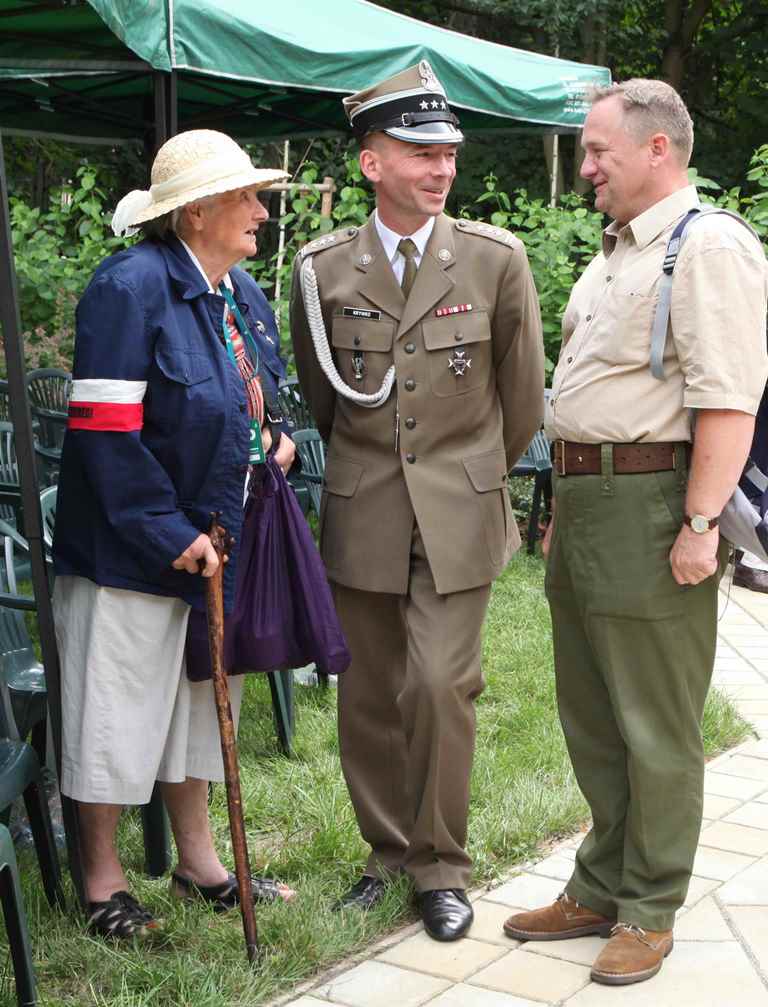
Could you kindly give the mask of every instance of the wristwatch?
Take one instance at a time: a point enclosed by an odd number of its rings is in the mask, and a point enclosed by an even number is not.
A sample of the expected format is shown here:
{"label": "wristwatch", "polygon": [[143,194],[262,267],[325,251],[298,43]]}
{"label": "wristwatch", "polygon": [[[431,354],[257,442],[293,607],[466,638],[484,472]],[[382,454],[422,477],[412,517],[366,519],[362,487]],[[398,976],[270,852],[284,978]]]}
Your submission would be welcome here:
{"label": "wristwatch", "polygon": [[719,521],[719,517],[709,518],[700,514],[686,515],[683,520],[685,525],[691,528],[691,530],[698,534],[703,534],[713,529],[718,526]]}

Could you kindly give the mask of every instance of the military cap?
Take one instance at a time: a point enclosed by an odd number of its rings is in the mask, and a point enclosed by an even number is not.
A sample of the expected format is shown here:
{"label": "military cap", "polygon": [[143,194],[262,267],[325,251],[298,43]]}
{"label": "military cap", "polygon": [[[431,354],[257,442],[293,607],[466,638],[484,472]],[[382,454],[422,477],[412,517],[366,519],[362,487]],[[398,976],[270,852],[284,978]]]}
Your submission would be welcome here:
{"label": "military cap", "polygon": [[459,143],[465,138],[458,128],[459,120],[451,110],[444,90],[427,59],[420,63],[366,89],[343,99],[344,108],[355,135],[360,139],[371,133],[381,131],[399,140],[420,144]]}

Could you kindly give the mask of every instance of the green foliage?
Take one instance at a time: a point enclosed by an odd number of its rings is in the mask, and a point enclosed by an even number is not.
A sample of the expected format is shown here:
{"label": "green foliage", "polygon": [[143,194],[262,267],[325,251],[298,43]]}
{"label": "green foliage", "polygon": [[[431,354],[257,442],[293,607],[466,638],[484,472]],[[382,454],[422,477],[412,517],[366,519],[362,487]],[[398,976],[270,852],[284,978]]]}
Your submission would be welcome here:
{"label": "green foliage", "polygon": [[[75,304],[102,258],[125,247],[125,240],[112,237],[108,222],[108,201],[96,167],[80,166],[76,186],[54,190],[49,210],[45,213],[17,196],[11,199],[11,219],[28,363],[32,366],[70,366]],[[572,286],[599,248],[604,218],[592,209],[590,199],[572,194],[562,196],[555,206],[521,188],[509,193],[500,187],[498,175],[490,171],[484,178],[484,188],[476,198],[458,209],[458,215],[510,229],[524,241],[540,299],[548,371],[552,370],[559,352],[561,320]],[[364,224],[373,208],[373,195],[361,173],[354,150],[344,152],[343,172],[339,172],[331,218],[321,214],[321,194],[313,188],[324,174],[316,163],[306,161],[282,222],[286,229],[286,241],[281,260],[277,253],[245,262],[246,268],[270,295],[276,290],[279,278],[280,297],[272,304],[279,309],[284,345],[288,351],[288,306],[293,258],[305,243],[330,230]],[[726,188],[690,169],[690,177],[700,190],[703,200],[741,212],[768,245],[768,143],[754,151],[744,185]]]}
{"label": "green foliage", "polygon": [[10,215],[22,321],[31,362],[38,366],[58,365],[71,355],[76,303],[95,268],[104,257],[125,246],[124,240],[112,237],[105,209],[105,194],[98,184],[97,170],[89,166],[82,166],[76,170],[76,184],[54,190],[51,195],[50,208],[45,212],[17,197],[10,197]]}
{"label": "green foliage", "polygon": [[484,214],[475,214],[465,207],[461,215],[483,219],[488,218],[493,225],[512,230],[524,242],[538,292],[541,307],[547,370],[552,371],[559,352],[562,317],[572,286],[590,260],[598,252],[603,221],[602,215],[590,209],[583,198],[572,194],[561,197],[556,206],[551,206],[542,199],[531,199],[524,188],[511,196],[498,188],[496,176],[492,173],[485,178],[486,190],[475,200]]}

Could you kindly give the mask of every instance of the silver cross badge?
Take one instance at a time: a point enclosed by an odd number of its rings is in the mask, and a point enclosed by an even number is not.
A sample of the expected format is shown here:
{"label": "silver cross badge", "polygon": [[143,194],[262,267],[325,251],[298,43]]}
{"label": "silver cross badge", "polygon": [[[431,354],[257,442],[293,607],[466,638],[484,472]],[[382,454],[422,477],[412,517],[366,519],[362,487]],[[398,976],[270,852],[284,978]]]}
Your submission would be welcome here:
{"label": "silver cross badge", "polygon": [[472,359],[465,356],[466,350],[455,350],[453,355],[448,361],[448,367],[458,377],[464,376],[467,370],[472,367]]}

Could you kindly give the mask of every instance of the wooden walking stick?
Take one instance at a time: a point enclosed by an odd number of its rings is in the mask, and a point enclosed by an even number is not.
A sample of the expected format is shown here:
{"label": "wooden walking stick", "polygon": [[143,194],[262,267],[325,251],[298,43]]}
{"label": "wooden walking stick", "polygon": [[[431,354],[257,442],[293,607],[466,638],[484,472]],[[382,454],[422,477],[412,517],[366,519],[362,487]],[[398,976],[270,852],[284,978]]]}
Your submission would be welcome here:
{"label": "wooden walking stick", "polygon": [[213,682],[221,742],[229,819],[248,961],[253,963],[259,950],[248,852],[243,814],[235,733],[224,661],[223,556],[231,550],[234,541],[218,523],[219,514],[213,513],[209,536],[219,559],[219,565],[215,574],[206,580],[206,596],[209,644]]}

